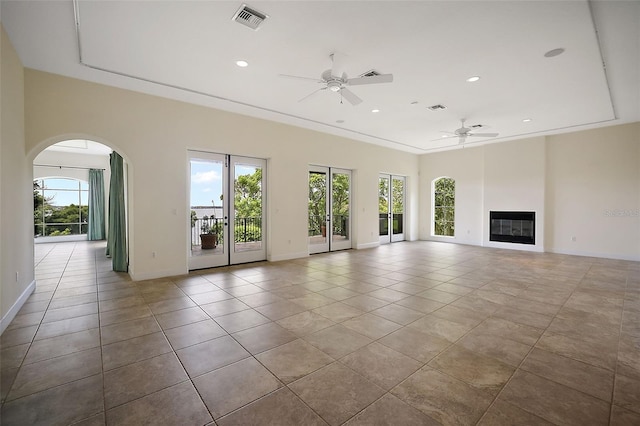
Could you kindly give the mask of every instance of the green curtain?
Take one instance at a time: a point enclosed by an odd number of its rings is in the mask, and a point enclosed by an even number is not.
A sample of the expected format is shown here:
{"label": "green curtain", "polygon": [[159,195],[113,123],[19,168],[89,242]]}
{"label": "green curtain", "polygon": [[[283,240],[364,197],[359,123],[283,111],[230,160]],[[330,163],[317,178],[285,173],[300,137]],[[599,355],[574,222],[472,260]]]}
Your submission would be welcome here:
{"label": "green curtain", "polygon": [[112,267],[113,271],[124,272],[128,272],[128,264],[126,244],[125,200],[124,199],[124,177],[123,158],[115,151],[110,154],[110,164],[111,174],[109,192],[109,204],[108,227],[107,250],[106,254],[112,258]]}
{"label": "green curtain", "polygon": [[105,212],[104,205],[105,201],[104,192],[104,183],[103,170],[95,169],[89,169],[89,189],[88,212],[88,240],[105,240]]}

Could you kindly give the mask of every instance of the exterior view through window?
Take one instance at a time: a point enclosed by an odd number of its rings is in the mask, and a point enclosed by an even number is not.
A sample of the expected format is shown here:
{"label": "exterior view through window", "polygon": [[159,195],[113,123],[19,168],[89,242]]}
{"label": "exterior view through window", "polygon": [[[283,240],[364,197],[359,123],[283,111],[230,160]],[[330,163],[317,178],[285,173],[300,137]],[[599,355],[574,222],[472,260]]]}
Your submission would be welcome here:
{"label": "exterior view through window", "polygon": [[438,236],[454,236],[454,232],[455,226],[454,222],[455,214],[455,180],[447,177],[443,177],[433,181],[433,235]]}
{"label": "exterior view through window", "polygon": [[87,234],[88,202],[88,183],[80,180],[65,178],[46,178],[34,180],[33,185],[34,209],[34,233],[35,237],[44,236],[58,236]]}

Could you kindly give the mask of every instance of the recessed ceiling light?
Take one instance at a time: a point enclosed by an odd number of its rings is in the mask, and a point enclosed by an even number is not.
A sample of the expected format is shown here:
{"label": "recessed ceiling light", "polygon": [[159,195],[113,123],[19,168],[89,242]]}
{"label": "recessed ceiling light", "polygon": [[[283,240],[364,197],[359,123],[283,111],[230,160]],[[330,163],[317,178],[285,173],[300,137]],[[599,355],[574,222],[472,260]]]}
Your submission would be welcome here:
{"label": "recessed ceiling light", "polygon": [[480,80],[480,77],[478,76],[472,76],[468,78],[465,80],[468,82],[476,82]]}
{"label": "recessed ceiling light", "polygon": [[565,49],[563,48],[555,48],[557,49],[553,49],[545,53],[544,56],[548,58],[554,57],[560,55],[565,52]]}
{"label": "recessed ceiling light", "polygon": [[236,65],[240,67],[247,67],[249,65],[247,61],[243,60],[238,60],[237,62],[236,60]]}
{"label": "recessed ceiling light", "polygon": [[532,119],[530,118],[526,118],[522,120],[523,122],[527,123],[532,121]]}
{"label": "recessed ceiling light", "polygon": [[371,112],[373,113],[377,113],[381,111],[378,109],[372,109]]}

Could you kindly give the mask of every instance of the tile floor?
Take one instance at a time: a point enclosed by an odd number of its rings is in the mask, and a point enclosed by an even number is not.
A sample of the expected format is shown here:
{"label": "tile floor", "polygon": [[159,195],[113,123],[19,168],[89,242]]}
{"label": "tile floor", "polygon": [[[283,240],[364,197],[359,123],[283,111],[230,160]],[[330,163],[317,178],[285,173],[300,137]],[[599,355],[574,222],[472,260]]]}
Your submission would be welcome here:
{"label": "tile floor", "polygon": [[2,425],[140,425],[223,425],[474,425],[640,425],[640,262],[510,251],[428,242],[398,243],[373,249],[318,255],[294,261],[254,264],[201,271],[185,276],[138,282],[110,271],[110,262],[103,257],[104,243],[84,243],[36,245],[37,289],[1,337]]}

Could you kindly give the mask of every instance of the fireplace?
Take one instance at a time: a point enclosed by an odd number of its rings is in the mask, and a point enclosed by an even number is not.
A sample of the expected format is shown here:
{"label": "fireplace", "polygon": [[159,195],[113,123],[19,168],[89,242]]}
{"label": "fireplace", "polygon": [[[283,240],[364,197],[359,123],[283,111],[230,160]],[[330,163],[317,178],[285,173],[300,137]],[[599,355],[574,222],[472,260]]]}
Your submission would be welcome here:
{"label": "fireplace", "polygon": [[505,211],[490,211],[490,241],[507,242],[511,243],[528,244],[535,245],[535,212]]}

